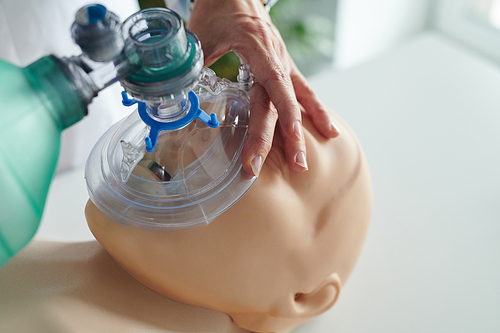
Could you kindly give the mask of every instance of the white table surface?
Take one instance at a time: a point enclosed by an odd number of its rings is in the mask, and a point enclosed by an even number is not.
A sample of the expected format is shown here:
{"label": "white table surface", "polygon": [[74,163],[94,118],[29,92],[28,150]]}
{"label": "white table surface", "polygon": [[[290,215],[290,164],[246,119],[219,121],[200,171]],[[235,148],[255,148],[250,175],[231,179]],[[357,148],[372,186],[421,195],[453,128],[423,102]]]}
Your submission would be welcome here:
{"label": "white table surface", "polygon": [[[366,244],[359,261],[338,302],[330,311],[297,329],[293,333],[368,332],[372,333],[433,332],[500,332],[500,68],[436,34],[429,33],[418,36],[408,43],[365,65],[344,72],[326,71],[310,80],[324,102],[348,121],[363,145],[371,169],[374,188],[374,213]],[[43,221],[37,236],[51,239],[72,241],[94,239],[86,227],[83,210],[87,197],[82,168],[56,177],[50,192]]]}

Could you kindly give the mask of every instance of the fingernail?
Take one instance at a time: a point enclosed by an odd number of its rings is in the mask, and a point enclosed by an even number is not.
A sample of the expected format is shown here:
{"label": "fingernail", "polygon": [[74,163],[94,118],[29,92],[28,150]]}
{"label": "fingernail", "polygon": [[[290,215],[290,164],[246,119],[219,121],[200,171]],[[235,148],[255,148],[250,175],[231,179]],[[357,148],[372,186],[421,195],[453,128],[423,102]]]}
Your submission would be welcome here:
{"label": "fingernail", "polygon": [[330,132],[334,132],[339,134],[340,135],[341,133],[338,127],[332,122],[329,123],[329,128]]}
{"label": "fingernail", "polygon": [[299,141],[302,141],[302,126],[300,122],[298,121],[294,123],[293,130],[295,134]]}
{"label": "fingernail", "polygon": [[308,170],[308,168],[305,153],[301,151],[299,151],[295,156],[295,163],[300,166]]}
{"label": "fingernail", "polygon": [[256,156],[252,159],[251,164],[251,168],[254,175],[254,176],[258,176],[261,170],[262,164],[262,157],[260,156]]}

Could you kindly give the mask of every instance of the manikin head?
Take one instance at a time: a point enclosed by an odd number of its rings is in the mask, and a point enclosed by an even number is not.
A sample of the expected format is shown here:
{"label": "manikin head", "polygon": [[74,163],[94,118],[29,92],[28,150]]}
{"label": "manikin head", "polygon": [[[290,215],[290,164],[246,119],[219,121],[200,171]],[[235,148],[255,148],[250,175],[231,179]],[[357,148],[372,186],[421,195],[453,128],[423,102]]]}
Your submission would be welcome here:
{"label": "manikin head", "polygon": [[358,143],[351,131],[340,119],[336,119],[342,133],[337,139],[326,140],[317,132],[309,119],[304,115],[304,133],[307,146],[309,170],[303,173],[295,173],[288,168],[278,130],[275,136],[272,149],[255,184],[237,203],[207,226],[175,231],[156,231],[128,228],[110,220],[89,201],[86,211],[89,226],[96,238],[120,266],[141,283],[171,299],[228,313],[238,326],[257,332],[271,332],[296,326],[329,309],[335,302],[359,255],[367,232],[371,211],[371,186],[366,163]]}

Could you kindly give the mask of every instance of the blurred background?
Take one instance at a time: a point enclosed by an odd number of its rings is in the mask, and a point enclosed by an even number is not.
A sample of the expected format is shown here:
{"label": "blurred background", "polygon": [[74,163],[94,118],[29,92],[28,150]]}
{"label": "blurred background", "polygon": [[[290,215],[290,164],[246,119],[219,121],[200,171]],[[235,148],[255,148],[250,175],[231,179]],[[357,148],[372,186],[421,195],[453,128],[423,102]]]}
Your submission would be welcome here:
{"label": "blurred background", "polygon": [[[403,43],[416,35],[425,31],[436,31],[454,39],[474,51],[494,61],[499,61],[498,45],[490,43],[500,37],[500,1],[495,0],[358,0],[280,0],[272,7],[270,14],[273,22],[278,28],[287,46],[289,52],[304,75],[310,76],[334,66],[337,70],[344,70],[363,63]],[[211,67],[221,76],[235,81],[239,60],[232,51]],[[167,7],[164,0],[139,0],[140,8],[159,7]]]}
{"label": "blurred background", "polygon": [[[373,333],[429,332],[433,333],[500,332],[500,0],[280,0],[271,10],[272,21],[277,25],[293,58],[324,103],[347,121],[359,138],[371,169],[374,198],[372,223],[363,252],[351,277],[344,287],[338,303],[328,312],[296,329],[294,333],[366,332]],[[75,126],[64,135],[59,172],[53,183],[38,236],[56,240],[78,241],[94,239],[86,227],[83,208],[88,197],[83,179],[83,164],[92,146],[111,121],[127,115],[131,110],[117,111],[115,118],[102,121],[103,112],[90,110],[89,123]],[[0,39],[5,43],[18,40],[5,26],[15,27],[16,22],[33,22],[34,28],[27,35],[39,36],[50,23],[36,19],[54,0],[45,0],[43,6],[34,0],[29,20],[16,19],[20,6],[18,0],[0,0]],[[104,4],[124,18],[139,7],[164,6],[164,1],[144,0],[135,3],[106,0]],[[234,79],[239,62],[235,54],[228,54],[212,66],[219,76]],[[65,11],[57,16],[61,21],[67,19],[67,30],[60,29],[60,37],[53,45],[72,44],[68,30],[72,20],[70,2],[76,8],[89,1],[64,1]],[[42,47],[36,52],[9,53],[3,47],[0,56],[22,65],[54,50]],[[67,47],[57,49],[59,55],[77,54],[78,49]],[[72,196],[66,195],[69,187],[74,191]]]}

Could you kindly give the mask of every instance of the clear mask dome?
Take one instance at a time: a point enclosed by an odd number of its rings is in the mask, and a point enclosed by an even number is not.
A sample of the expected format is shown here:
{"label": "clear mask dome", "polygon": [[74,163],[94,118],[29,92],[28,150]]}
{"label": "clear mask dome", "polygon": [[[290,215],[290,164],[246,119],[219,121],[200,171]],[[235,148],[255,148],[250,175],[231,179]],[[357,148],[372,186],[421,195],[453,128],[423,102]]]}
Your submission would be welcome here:
{"label": "clear mask dome", "polygon": [[199,107],[208,114],[216,114],[220,126],[213,128],[197,118],[184,127],[174,130],[164,130],[159,133],[155,149],[148,153],[145,141],[151,130],[141,119],[137,110],[128,117],[116,124],[104,134],[92,151],[87,162],[85,174],[90,197],[96,206],[115,222],[130,227],[157,230],[174,230],[206,225],[231,206],[250,188],[256,178],[249,175],[243,170],[240,156],[247,133],[249,118],[248,84],[245,80],[248,73],[244,71],[239,84],[217,78],[211,70],[203,69],[202,78],[194,90],[199,100]]}

